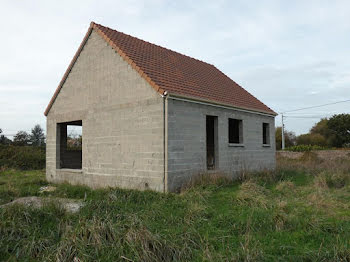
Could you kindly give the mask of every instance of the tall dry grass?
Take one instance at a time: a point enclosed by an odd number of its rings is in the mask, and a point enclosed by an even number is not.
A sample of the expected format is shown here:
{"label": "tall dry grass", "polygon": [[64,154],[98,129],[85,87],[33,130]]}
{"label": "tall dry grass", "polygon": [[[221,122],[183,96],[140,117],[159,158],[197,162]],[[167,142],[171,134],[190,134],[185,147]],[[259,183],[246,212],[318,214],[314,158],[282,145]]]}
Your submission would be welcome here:
{"label": "tall dry grass", "polygon": [[302,154],[299,158],[295,159],[279,156],[281,155],[277,154],[277,170],[287,170],[285,169],[306,171],[312,174],[317,174],[323,171],[330,171],[336,173],[350,173],[350,156],[329,159],[320,158],[316,152],[310,151],[312,152],[306,152]]}
{"label": "tall dry grass", "polygon": [[226,185],[232,183],[234,179],[231,177],[229,177],[224,174],[220,172],[215,172],[207,173],[202,173],[194,174],[188,182],[183,184],[180,190],[183,193],[190,190],[190,189],[198,187],[203,187],[211,185],[217,185],[215,186]]}
{"label": "tall dry grass", "polygon": [[[244,183],[248,181],[262,180],[269,183],[284,181],[288,180],[289,174],[290,172],[301,171],[313,176],[324,175],[326,171],[333,174],[331,175],[327,175],[325,179],[327,180],[329,185],[333,183],[335,187],[340,186],[345,183],[346,177],[350,176],[350,154],[348,157],[332,158],[329,160],[321,158],[315,152],[311,151],[312,152],[305,152],[297,158],[289,158],[277,154],[276,169],[274,170],[251,171],[243,170],[233,177],[228,176],[221,172],[200,173],[191,177],[189,182],[186,183],[181,187],[180,192],[185,192],[193,188],[214,185],[218,186],[229,185],[235,182]],[[291,186],[290,184],[285,186]]]}

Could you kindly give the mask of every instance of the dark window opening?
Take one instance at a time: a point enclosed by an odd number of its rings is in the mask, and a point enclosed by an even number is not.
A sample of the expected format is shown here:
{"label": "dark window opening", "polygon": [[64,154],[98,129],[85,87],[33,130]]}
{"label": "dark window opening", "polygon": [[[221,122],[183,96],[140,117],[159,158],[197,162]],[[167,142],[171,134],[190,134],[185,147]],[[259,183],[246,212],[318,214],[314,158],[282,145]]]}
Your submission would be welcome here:
{"label": "dark window opening", "polygon": [[82,169],[82,120],[69,122],[61,123],[57,123],[57,133],[56,162],[56,167],[60,169],[64,168],[75,169]]}
{"label": "dark window opening", "polygon": [[263,123],[263,144],[270,144],[270,139],[269,124],[267,123]]}
{"label": "dark window opening", "polygon": [[206,116],[206,137],[207,157],[207,169],[209,170],[213,170],[217,164],[217,117],[215,116]]}
{"label": "dark window opening", "polygon": [[242,120],[236,119],[229,119],[229,143],[242,144],[243,142],[243,125]]}

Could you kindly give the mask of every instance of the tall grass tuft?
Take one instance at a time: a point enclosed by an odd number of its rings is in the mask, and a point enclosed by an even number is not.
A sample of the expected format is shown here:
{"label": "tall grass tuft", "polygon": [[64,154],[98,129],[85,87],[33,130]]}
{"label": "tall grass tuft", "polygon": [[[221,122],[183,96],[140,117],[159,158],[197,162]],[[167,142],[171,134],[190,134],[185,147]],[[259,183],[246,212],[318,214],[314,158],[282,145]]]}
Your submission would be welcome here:
{"label": "tall grass tuft", "polygon": [[267,197],[268,191],[264,187],[259,185],[251,180],[244,182],[240,185],[240,189],[237,195],[237,200],[240,205],[248,205],[254,207],[262,207],[266,209],[268,206],[269,202]]}
{"label": "tall grass tuft", "polygon": [[217,185],[215,186],[225,185],[229,184],[233,182],[233,178],[227,176],[222,173],[198,173],[200,174],[193,175],[189,181],[182,186],[181,191],[182,192],[198,187],[204,187],[210,185]]}

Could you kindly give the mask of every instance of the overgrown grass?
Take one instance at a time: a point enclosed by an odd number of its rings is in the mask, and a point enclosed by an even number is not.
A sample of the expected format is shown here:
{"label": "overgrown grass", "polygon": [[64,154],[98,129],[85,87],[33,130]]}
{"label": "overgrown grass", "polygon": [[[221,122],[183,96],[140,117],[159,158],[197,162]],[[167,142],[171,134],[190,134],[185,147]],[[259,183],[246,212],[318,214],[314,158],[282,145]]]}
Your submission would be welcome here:
{"label": "overgrown grass", "polygon": [[[81,186],[59,185],[55,192],[46,192],[45,196],[63,197],[81,199],[85,200],[85,205],[78,214],[66,214],[61,208],[52,204],[41,209],[34,209],[18,206],[0,209],[0,258],[4,261],[24,260],[29,261],[350,261],[350,159],[340,159],[330,162],[320,159],[311,153],[307,153],[299,160],[279,158],[277,171],[272,172],[244,173],[236,182],[218,175],[208,176],[199,176],[179,194],[164,194],[147,191],[143,192],[117,189],[93,190]],[[42,171],[24,171],[5,170],[0,173],[0,203],[6,203],[17,197],[39,195],[39,188],[47,184]]]}

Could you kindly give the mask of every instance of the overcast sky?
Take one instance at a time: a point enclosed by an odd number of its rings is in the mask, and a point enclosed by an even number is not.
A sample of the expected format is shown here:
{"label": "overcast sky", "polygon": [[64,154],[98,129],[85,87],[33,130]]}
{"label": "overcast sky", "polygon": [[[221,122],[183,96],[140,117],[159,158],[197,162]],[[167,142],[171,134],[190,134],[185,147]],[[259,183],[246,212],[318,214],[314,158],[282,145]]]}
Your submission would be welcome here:
{"label": "overcast sky", "polygon": [[[0,45],[0,126],[6,134],[11,134],[19,130],[29,131],[37,122],[45,128],[45,118],[43,113],[58,84],[89,27],[90,20],[98,23],[213,64],[238,83],[277,112],[281,112],[298,108],[350,99],[350,1],[243,1],[225,1],[221,0],[209,1],[163,1],[159,0],[129,1],[125,0],[73,1],[31,1],[1,0],[0,18],[2,35]],[[304,111],[294,112],[294,116],[329,116],[336,113],[350,112],[350,102],[327,107]],[[299,134],[307,132],[318,119],[310,118],[286,118],[286,128]],[[276,119],[276,124],[280,125],[279,115]]]}

